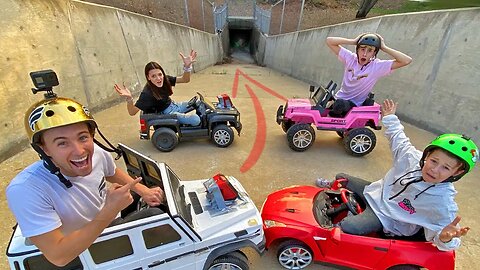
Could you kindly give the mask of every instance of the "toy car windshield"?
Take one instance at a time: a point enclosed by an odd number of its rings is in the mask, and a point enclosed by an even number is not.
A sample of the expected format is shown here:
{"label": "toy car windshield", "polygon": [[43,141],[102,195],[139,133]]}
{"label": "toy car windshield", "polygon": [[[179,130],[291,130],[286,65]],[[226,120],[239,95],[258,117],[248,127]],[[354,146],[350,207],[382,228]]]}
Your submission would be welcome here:
{"label": "toy car windshield", "polygon": [[179,177],[166,165],[164,167],[159,165],[156,161],[145,155],[134,150],[123,144],[119,144],[119,148],[121,149],[123,158],[125,162],[128,174],[133,178],[142,177],[142,181],[147,187],[158,186],[163,189],[170,189],[172,192],[165,192],[168,208],[171,215],[181,215],[189,224],[193,226],[192,221],[191,206],[186,204],[184,188],[180,181]]}

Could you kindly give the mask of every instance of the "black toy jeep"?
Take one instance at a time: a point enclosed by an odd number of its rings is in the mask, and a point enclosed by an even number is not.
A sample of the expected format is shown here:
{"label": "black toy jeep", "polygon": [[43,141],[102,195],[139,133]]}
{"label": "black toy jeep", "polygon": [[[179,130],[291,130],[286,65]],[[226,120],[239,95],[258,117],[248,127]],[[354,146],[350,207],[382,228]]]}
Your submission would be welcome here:
{"label": "black toy jeep", "polygon": [[227,147],[234,141],[234,134],[232,127],[236,129],[239,136],[242,128],[240,120],[240,113],[233,105],[230,99],[227,95],[218,95],[219,102],[212,102],[205,100],[201,93],[196,94],[189,102],[189,107],[196,111],[196,114],[200,116],[201,122],[198,126],[181,125],[175,114],[141,114],[140,119],[140,139],[150,139],[157,149],[164,152],[168,152],[174,149],[180,140],[192,138],[211,138],[212,142],[219,147]]}

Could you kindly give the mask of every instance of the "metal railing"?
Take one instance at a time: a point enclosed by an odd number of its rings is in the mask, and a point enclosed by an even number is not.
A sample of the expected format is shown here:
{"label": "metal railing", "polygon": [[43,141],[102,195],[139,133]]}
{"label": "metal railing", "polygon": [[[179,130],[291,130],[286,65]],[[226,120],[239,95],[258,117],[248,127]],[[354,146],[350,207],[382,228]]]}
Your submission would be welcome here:
{"label": "metal railing", "polygon": [[220,30],[221,32],[225,26],[225,25],[227,22],[228,11],[228,7],[227,3],[225,3],[222,5],[213,7],[214,9],[213,11],[214,15],[214,19],[215,31],[217,34]]}
{"label": "metal railing", "polygon": [[[280,0],[271,5],[269,9],[264,9],[257,5],[256,0],[223,0],[223,4],[216,5],[208,0],[184,0],[185,10],[185,24],[194,28],[213,33],[217,33],[225,27],[229,16],[241,16],[248,17],[253,15],[255,25],[262,33],[266,34],[273,35],[296,31],[300,31],[305,0]],[[289,15],[285,15],[287,10]]]}
{"label": "metal railing", "polygon": [[[301,26],[301,23],[303,15],[303,11],[305,3],[305,0],[280,0],[271,6],[271,19],[270,26],[269,30],[271,35],[280,34],[288,32],[299,31]],[[285,16],[287,8],[289,16]]]}
{"label": "metal railing", "polygon": [[214,33],[216,30],[214,17],[214,13],[215,5],[208,0],[184,0],[185,14],[185,20],[186,20],[185,24],[191,27],[199,29],[208,32]]}
{"label": "metal railing", "polygon": [[260,7],[257,5],[255,6],[254,15],[255,25],[261,32],[265,34],[269,34],[270,23],[271,19],[271,10],[265,10]]}

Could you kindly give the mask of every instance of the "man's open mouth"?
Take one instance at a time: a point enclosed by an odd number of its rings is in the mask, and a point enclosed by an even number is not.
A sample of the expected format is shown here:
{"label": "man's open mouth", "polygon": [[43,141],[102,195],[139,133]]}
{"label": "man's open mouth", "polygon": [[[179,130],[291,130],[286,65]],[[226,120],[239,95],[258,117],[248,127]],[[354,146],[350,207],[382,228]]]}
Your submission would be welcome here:
{"label": "man's open mouth", "polygon": [[84,167],[88,165],[88,155],[82,158],[73,160],[73,159],[69,161],[73,164],[73,165],[80,168]]}

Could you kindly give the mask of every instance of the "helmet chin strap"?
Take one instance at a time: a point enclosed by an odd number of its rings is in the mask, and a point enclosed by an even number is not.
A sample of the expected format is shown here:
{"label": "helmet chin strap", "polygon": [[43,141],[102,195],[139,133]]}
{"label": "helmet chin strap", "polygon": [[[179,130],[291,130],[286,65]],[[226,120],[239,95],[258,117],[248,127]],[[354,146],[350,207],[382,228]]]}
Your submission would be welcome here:
{"label": "helmet chin strap", "polygon": [[51,173],[55,175],[59,178],[60,182],[66,186],[66,188],[70,188],[73,186],[71,182],[67,179],[65,177],[60,171],[60,169],[54,164],[50,158],[43,150],[43,149],[36,144],[32,143],[31,145],[35,151],[39,154],[40,158],[44,161],[44,165],[50,172]]}
{"label": "helmet chin strap", "polygon": [[96,129],[103,140],[107,143],[110,148],[107,147],[94,138],[93,139],[96,144],[104,150],[111,153],[116,153],[117,155],[115,158],[115,160],[117,160],[122,156],[122,152],[120,148],[113,146],[108,140],[101,132],[99,128],[97,127]]}

